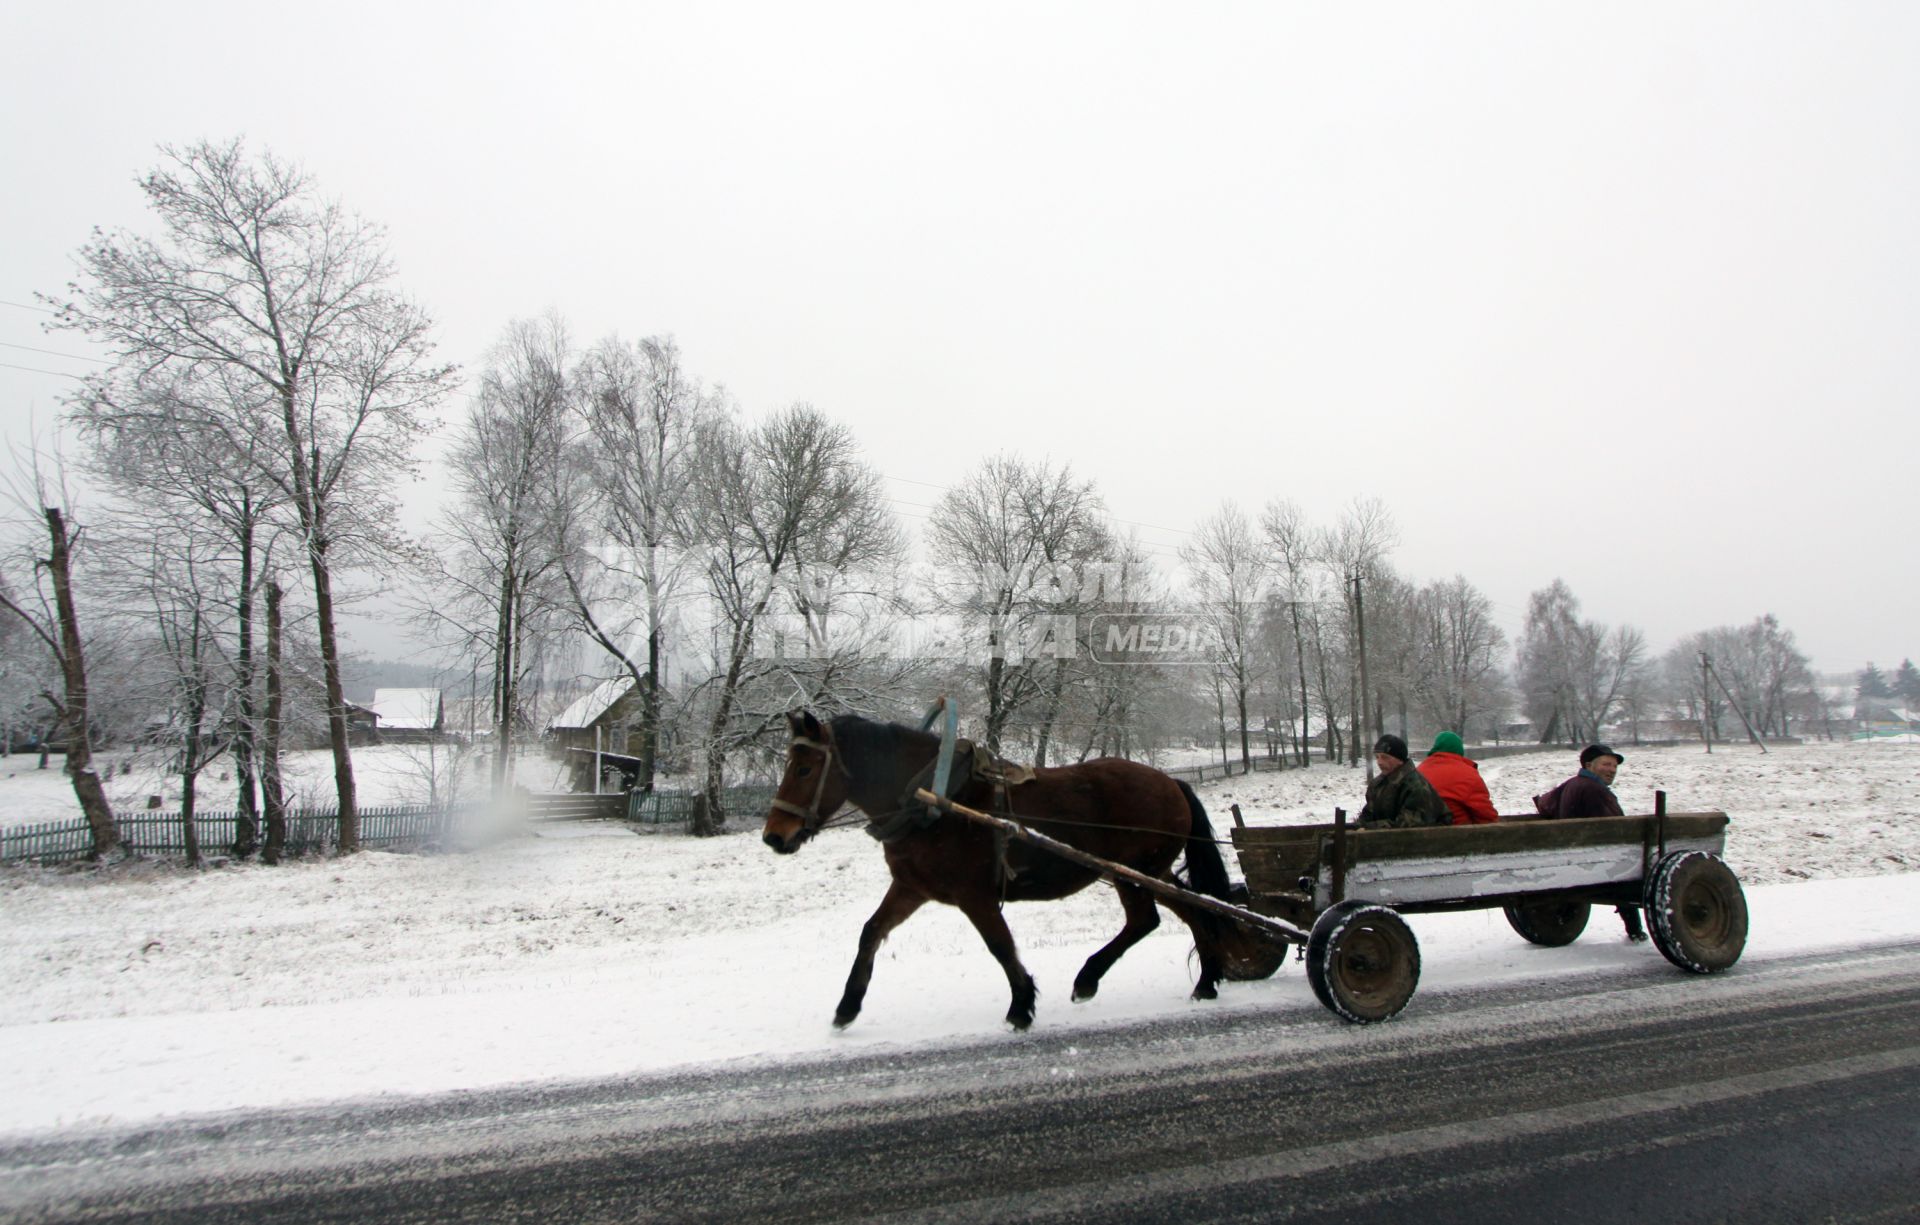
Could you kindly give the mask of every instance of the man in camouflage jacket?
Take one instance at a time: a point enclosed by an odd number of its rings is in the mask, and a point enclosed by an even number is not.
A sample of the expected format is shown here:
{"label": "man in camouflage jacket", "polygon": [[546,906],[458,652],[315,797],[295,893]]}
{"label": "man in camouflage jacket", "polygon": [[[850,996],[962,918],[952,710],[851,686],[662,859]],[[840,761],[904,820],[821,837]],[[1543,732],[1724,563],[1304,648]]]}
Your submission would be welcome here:
{"label": "man in camouflage jacket", "polygon": [[1408,747],[1401,737],[1389,734],[1381,737],[1375,747],[1376,764],[1380,772],[1368,785],[1365,806],[1358,817],[1360,828],[1406,828],[1451,824],[1451,815],[1443,800],[1421,773],[1410,764]]}

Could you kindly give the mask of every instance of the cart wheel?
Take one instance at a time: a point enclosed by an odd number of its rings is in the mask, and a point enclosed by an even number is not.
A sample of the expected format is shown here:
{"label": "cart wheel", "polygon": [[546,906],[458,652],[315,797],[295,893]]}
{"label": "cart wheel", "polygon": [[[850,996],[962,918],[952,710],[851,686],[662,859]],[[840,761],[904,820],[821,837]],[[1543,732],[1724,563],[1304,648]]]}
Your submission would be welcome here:
{"label": "cart wheel", "polygon": [[1512,929],[1529,942],[1546,947],[1562,947],[1575,941],[1587,926],[1591,909],[1588,903],[1565,901],[1542,902],[1504,906],[1504,913]]}
{"label": "cart wheel", "polygon": [[1223,977],[1229,981],[1255,981],[1269,978],[1284,966],[1293,946],[1275,941],[1248,937],[1245,948],[1222,957]]}
{"label": "cart wheel", "polygon": [[1420,958],[1417,943],[1409,927],[1392,908],[1382,905],[1350,901],[1329,908],[1315,921],[1307,947],[1307,976],[1316,996],[1326,1007],[1352,1023],[1369,1023],[1387,1020],[1399,1013],[1412,997],[1419,978]]}
{"label": "cart wheel", "polygon": [[1670,962],[1690,972],[1705,974],[1727,969],[1741,957],[1748,931],[1748,910],[1737,877],[1720,857],[1703,851],[1676,852],[1661,860],[1647,880],[1645,894],[1653,943]]}

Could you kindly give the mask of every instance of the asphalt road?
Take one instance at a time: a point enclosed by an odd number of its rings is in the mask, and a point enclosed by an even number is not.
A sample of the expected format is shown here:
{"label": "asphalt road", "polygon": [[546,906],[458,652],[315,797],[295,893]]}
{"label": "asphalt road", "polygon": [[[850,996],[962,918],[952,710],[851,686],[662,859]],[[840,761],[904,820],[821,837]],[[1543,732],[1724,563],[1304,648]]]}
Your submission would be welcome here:
{"label": "asphalt road", "polygon": [[1920,1221],[1920,944],[1742,966],[1727,975],[1693,979],[1665,966],[1493,990],[1420,995],[1400,1022],[1348,1028],[1319,1010],[1230,1016],[1198,1007],[1178,1022],[1056,1037],[1009,1034],[1004,1042],[885,1058],[481,1094],[390,1105],[265,1114],[0,1147],[0,1219],[10,1221],[273,1222],[464,1221],[1205,1221],[1618,1222]]}

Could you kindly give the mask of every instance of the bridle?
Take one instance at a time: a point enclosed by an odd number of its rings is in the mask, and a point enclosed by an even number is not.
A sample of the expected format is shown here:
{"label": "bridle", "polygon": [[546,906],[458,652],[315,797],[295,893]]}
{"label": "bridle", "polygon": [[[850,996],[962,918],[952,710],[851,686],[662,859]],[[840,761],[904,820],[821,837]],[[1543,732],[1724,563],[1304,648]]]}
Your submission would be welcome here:
{"label": "bridle", "polygon": [[813,794],[805,807],[776,797],[771,802],[770,809],[797,817],[808,832],[816,832],[824,826],[829,815],[821,813],[819,809],[831,767],[836,768],[844,775],[851,778],[850,773],[840,759],[833,742],[830,726],[821,724],[825,740],[816,740],[797,734],[789,740],[789,754],[796,748],[809,748],[822,752],[824,759]]}

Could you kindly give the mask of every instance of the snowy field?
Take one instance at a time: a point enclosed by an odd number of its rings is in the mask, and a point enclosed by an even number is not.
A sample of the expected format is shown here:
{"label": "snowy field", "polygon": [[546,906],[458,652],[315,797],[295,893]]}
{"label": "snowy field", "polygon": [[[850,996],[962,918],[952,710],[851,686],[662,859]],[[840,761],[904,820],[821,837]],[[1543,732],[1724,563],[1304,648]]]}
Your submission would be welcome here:
{"label": "snowy field", "polygon": [[[452,785],[468,791],[485,785],[486,758],[479,754],[454,755],[446,746],[387,745],[355,748],[352,753],[360,803],[367,806],[427,803],[436,783],[443,788]],[[54,756],[46,769],[37,769],[37,754],[16,753],[0,759],[0,829],[79,818],[81,814],[70,783],[61,770],[61,757]],[[131,754],[110,750],[97,754],[97,764],[111,804],[119,814],[147,811],[150,796],[161,797],[161,811],[178,812],[180,800],[180,780],[157,769],[151,753]],[[284,784],[290,807],[332,807],[334,796],[331,753],[322,750],[289,753],[283,758]],[[198,811],[230,811],[236,804],[228,761],[218,758],[199,778]],[[559,763],[529,755],[520,766],[522,783],[535,790],[564,789]]]}
{"label": "snowy field", "polygon": [[[931,906],[907,923],[882,951],[864,1015],[844,1033],[829,1024],[860,926],[885,889],[879,849],[859,828],[831,830],[790,858],[759,845],[757,813],[719,839],[581,825],[530,830],[468,855],[385,854],[194,872],[149,862],[103,872],[16,868],[0,872],[0,1133],[121,1124],[244,1108],[447,1091],[777,1058],[831,1058],[935,1041],[1022,1041],[1005,1030],[1006,985],[998,968],[957,913]],[[1671,810],[1724,809],[1734,817],[1727,856],[1748,886],[1753,927],[1744,965],[1812,950],[1920,938],[1920,744],[1813,744],[1761,753],[1750,747],[1630,749],[1617,786],[1628,812],[1650,810],[1654,788],[1666,789]],[[1042,991],[1035,1033],[1084,1031],[1199,1009],[1325,1015],[1293,963],[1268,982],[1226,985],[1214,1003],[1190,1002],[1189,938],[1171,919],[1111,971],[1097,1000],[1072,1004],[1069,983],[1084,957],[1119,928],[1119,907],[1104,886],[1064,902],[1013,906],[1009,918]],[[1514,937],[1497,911],[1412,917],[1425,961],[1420,993],[1396,1025],[1422,1025],[1421,998],[1460,987],[1600,970],[1640,976],[1676,974],[1648,945],[1629,946],[1605,913],[1569,949],[1538,949]],[[1234,803],[1252,823],[1327,818],[1336,802],[1357,809],[1362,776],[1334,766],[1209,784],[1200,790],[1222,831]],[[1497,805],[1512,812],[1573,769],[1570,753],[1491,760],[1485,767]]]}

